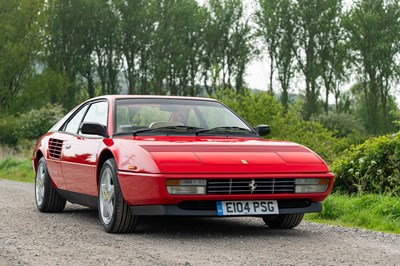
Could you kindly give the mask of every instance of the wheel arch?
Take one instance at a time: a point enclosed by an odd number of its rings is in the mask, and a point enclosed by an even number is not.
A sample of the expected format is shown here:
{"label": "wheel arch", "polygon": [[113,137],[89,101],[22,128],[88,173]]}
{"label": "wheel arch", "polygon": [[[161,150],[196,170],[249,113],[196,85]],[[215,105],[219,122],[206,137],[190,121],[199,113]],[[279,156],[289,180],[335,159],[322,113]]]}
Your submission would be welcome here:
{"label": "wheel arch", "polygon": [[35,173],[36,173],[37,169],[37,166],[39,161],[43,156],[44,158],[44,154],[43,153],[40,149],[38,150],[37,151],[34,158],[33,159],[33,165]]}
{"label": "wheel arch", "polygon": [[107,160],[113,158],[115,158],[114,154],[108,149],[104,149],[106,150],[102,151],[99,157],[98,162],[96,174],[97,180],[97,186],[98,186],[100,174],[102,167]]}

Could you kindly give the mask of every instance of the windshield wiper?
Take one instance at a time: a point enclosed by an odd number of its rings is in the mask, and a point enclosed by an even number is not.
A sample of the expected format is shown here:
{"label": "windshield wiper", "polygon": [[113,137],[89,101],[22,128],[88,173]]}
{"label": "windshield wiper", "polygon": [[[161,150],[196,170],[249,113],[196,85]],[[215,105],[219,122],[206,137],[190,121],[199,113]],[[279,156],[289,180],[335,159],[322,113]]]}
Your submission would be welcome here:
{"label": "windshield wiper", "polygon": [[189,126],[180,125],[178,126],[169,126],[154,128],[143,128],[132,131],[131,134],[133,134],[133,136],[135,136],[139,133],[146,132],[155,131],[172,130],[178,130],[185,129],[186,131],[191,130],[200,130],[201,128]]}
{"label": "windshield wiper", "polygon": [[242,132],[249,133],[255,135],[257,134],[251,130],[250,129],[233,126],[225,126],[223,127],[217,127],[206,129],[200,129],[196,131],[195,132],[196,135],[206,132],[223,132],[221,133],[228,132]]}

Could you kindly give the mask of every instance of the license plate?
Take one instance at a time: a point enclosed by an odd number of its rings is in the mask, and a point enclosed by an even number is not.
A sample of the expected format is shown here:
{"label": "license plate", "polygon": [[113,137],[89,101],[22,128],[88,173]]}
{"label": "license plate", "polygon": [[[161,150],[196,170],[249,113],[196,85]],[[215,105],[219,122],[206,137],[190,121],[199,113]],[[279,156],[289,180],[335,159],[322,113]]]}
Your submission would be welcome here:
{"label": "license plate", "polygon": [[240,215],[262,215],[279,214],[279,211],[277,202],[276,200],[256,201],[217,201],[217,213],[219,216]]}

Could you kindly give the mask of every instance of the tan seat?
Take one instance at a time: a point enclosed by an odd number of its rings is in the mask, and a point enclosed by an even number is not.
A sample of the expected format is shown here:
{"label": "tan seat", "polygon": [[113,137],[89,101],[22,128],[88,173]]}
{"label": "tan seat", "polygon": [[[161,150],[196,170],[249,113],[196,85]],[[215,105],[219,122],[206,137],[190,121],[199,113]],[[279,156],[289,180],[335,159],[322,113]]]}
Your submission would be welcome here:
{"label": "tan seat", "polygon": [[184,124],[179,122],[167,121],[156,121],[158,122],[154,122],[149,125],[149,128],[158,128],[174,126],[183,126]]}

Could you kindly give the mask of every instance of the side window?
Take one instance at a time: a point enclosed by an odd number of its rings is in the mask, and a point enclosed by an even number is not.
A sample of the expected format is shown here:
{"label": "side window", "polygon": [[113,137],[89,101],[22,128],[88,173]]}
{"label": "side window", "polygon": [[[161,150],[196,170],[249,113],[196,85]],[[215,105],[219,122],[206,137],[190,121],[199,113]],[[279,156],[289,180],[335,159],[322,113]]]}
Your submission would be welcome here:
{"label": "side window", "polygon": [[85,114],[88,107],[88,105],[85,105],[80,111],[74,115],[72,119],[66,124],[65,129],[64,131],[67,132],[75,134],[77,133],[82,120],[84,115]]}
{"label": "side window", "polygon": [[98,102],[93,104],[91,104],[89,109],[84,118],[83,123],[87,122],[90,123],[98,123],[102,125],[107,126],[108,108],[108,103],[106,102]]}

